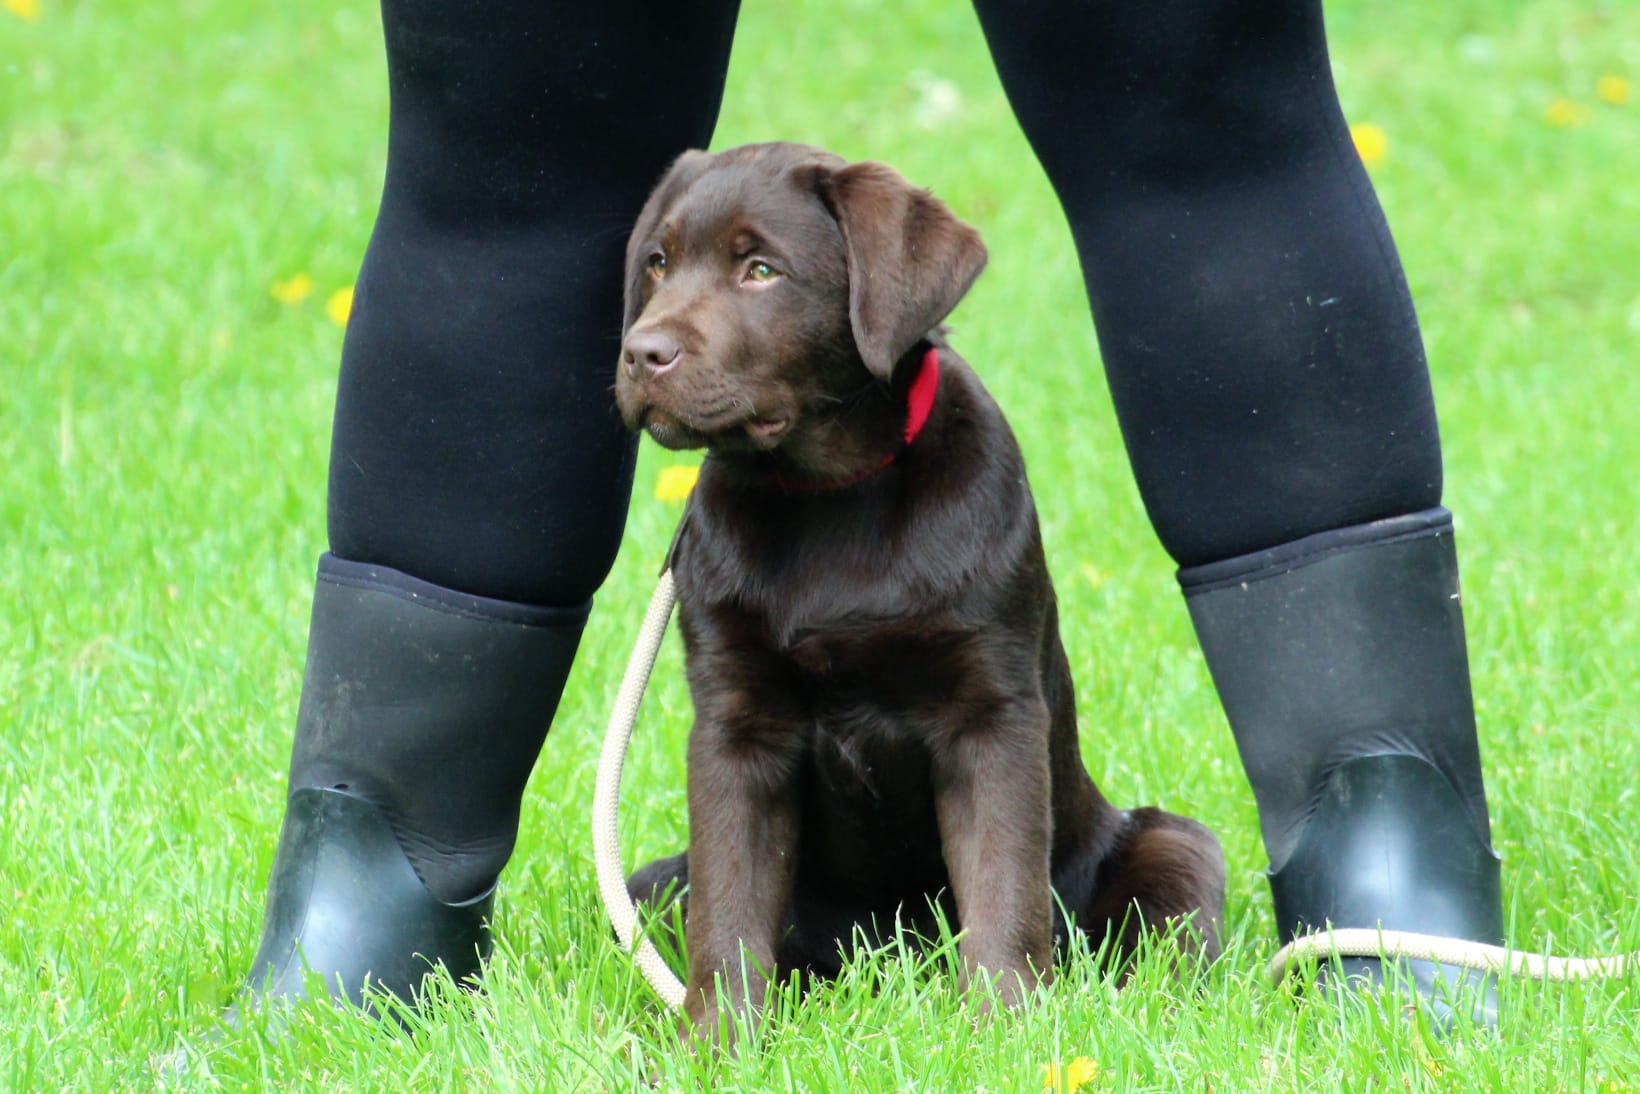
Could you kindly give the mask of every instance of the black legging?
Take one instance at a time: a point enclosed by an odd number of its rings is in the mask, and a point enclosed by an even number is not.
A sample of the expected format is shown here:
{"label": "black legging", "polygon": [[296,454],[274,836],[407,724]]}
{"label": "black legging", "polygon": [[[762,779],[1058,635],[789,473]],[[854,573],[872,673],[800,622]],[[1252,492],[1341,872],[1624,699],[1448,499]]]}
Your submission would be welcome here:
{"label": "black legging", "polygon": [[[1063,202],[1076,239],[1121,424],[1140,488],[1162,543],[1185,568],[1439,503],[1441,462],[1426,367],[1396,252],[1336,103],[1317,0],[1159,0],[1142,4],[1072,0],[978,0],[979,15],[1014,109]],[[611,412],[623,236],[664,164],[682,148],[708,144],[720,99],[738,1],[697,3],[384,0],[392,105],[387,180],[346,340],[331,465],[330,540],[337,556],[388,566],[453,589],[531,605],[582,605],[607,574],[625,518],[634,448]]]}
{"label": "black legging", "polygon": [[332,552],[345,559],[387,566],[451,589],[526,604],[568,607],[584,604],[604,578],[616,552],[628,504],[635,442],[614,413],[612,386],[620,334],[622,257],[626,236],[651,186],[680,150],[709,143],[719,106],[738,0],[701,4],[609,0],[552,4],[541,0],[383,0],[391,97],[388,164],[380,211],[361,271],[345,341],[331,455],[329,525]]}

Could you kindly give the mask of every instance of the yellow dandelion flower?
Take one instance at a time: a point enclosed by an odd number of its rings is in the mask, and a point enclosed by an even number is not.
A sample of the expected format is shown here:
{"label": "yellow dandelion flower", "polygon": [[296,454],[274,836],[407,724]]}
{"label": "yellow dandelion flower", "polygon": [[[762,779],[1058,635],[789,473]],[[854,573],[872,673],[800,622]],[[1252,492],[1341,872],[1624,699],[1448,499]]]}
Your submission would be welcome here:
{"label": "yellow dandelion flower", "polygon": [[326,313],[336,325],[345,327],[350,316],[353,303],[354,289],[351,285],[337,290],[328,297],[325,306]]}
{"label": "yellow dandelion flower", "polygon": [[1610,74],[1599,77],[1596,86],[1596,92],[1599,98],[1611,105],[1626,105],[1631,99],[1631,85],[1629,80],[1621,76]]}
{"label": "yellow dandelion flower", "polygon": [[1062,1071],[1057,1063],[1046,1064],[1043,1068],[1044,1078],[1043,1089],[1053,1091],[1057,1094],[1073,1094],[1091,1082],[1098,1076],[1099,1068],[1097,1061],[1085,1056],[1077,1056]]}
{"label": "yellow dandelion flower", "polygon": [[305,273],[297,273],[288,279],[275,282],[270,289],[270,295],[279,303],[289,305],[297,304],[311,294],[313,287],[312,277]]}
{"label": "yellow dandelion flower", "polygon": [[1080,564],[1079,570],[1081,575],[1093,589],[1097,589],[1103,586],[1107,579],[1105,574],[1093,563],[1089,562]]}
{"label": "yellow dandelion flower", "polygon": [[1570,127],[1583,124],[1588,114],[1588,107],[1563,97],[1552,100],[1545,109],[1544,116],[1547,123],[1559,127]]}
{"label": "yellow dandelion flower", "polygon": [[1380,165],[1387,159],[1389,142],[1386,133],[1380,126],[1368,123],[1350,125],[1350,134],[1358,154],[1364,165],[1371,169]]}
{"label": "yellow dandelion flower", "polygon": [[695,486],[698,476],[699,467],[690,465],[674,465],[662,469],[655,488],[655,498],[665,502],[676,502],[685,500]]}
{"label": "yellow dandelion flower", "polygon": [[39,0],[2,0],[6,9],[25,21],[33,22],[38,20],[40,15],[40,7]]}
{"label": "yellow dandelion flower", "polygon": [[1448,1072],[1448,1066],[1446,1062],[1432,1055],[1426,1050],[1420,1049],[1417,1054],[1417,1058],[1426,1073],[1432,1078],[1440,1078]]}

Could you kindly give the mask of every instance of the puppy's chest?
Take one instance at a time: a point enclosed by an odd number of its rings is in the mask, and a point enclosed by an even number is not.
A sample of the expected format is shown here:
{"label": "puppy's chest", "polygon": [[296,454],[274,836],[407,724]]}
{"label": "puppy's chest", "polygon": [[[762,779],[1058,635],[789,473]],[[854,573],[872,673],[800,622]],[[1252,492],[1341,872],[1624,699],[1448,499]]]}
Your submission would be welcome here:
{"label": "puppy's chest", "polygon": [[809,736],[808,808],[825,816],[828,830],[883,814],[901,815],[901,825],[926,812],[932,742],[949,728],[951,710],[958,701],[958,684],[949,654],[943,651],[948,641],[889,628],[866,636],[842,628],[801,634],[783,652],[801,694]]}
{"label": "puppy's chest", "polygon": [[888,832],[922,833],[934,830],[932,792],[932,749],[925,733],[890,709],[858,709],[849,717],[817,718],[808,743],[803,799],[809,828],[829,833],[832,839],[847,844],[877,844],[878,854],[889,849],[880,845]]}
{"label": "puppy's chest", "polygon": [[801,625],[778,637],[770,636],[771,648],[817,703],[879,708],[908,713],[948,701],[961,692],[963,679],[972,666],[973,636],[935,616],[912,617],[887,620],[851,620]]}
{"label": "puppy's chest", "polygon": [[931,581],[854,567],[832,573],[819,564],[794,581],[789,570],[777,580],[762,580],[755,572],[729,596],[699,596],[700,586],[686,579],[678,588],[694,650],[742,679],[752,676],[789,681],[814,719],[856,719],[878,711],[886,722],[912,721],[973,697],[977,687],[991,676],[997,647],[1018,644],[1007,627],[978,627],[966,615],[952,610],[951,588],[940,589]]}

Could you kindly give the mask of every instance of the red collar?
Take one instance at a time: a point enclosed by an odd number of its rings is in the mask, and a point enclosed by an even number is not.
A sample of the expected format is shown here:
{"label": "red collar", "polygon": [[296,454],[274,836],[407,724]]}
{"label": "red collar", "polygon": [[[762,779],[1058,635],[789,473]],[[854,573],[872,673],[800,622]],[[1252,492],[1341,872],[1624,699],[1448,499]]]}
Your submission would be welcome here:
{"label": "red collar", "polygon": [[793,480],[775,473],[770,476],[774,483],[784,489],[798,491],[827,491],[845,488],[869,479],[888,467],[914,442],[924,427],[931,413],[939,381],[940,365],[937,346],[930,346],[922,357],[908,393],[906,418],[902,433],[903,443],[897,448],[887,453],[879,464],[847,478],[827,481]]}

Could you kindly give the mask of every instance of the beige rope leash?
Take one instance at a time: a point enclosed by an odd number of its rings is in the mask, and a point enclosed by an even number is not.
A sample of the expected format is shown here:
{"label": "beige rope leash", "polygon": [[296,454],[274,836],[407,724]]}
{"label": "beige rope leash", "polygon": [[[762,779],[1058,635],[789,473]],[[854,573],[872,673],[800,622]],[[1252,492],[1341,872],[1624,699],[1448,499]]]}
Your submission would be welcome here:
{"label": "beige rope leash", "polygon": [[1317,932],[1297,938],[1279,950],[1268,966],[1271,981],[1279,985],[1288,973],[1292,962],[1303,960],[1324,962],[1335,956],[1425,960],[1493,973],[1505,972],[1533,979],[1564,981],[1617,976],[1640,968],[1640,954],[1599,958],[1573,958],[1538,955],[1465,940],[1407,932],[1364,928],[1349,928]]}
{"label": "beige rope leash", "polygon": [[[673,578],[670,569],[663,572],[641,625],[639,635],[620,686],[601,753],[592,812],[592,829],[596,869],[602,900],[623,947],[633,954],[641,972],[664,1002],[675,1008],[683,1006],[685,988],[648,939],[638,939],[637,912],[628,894],[621,865],[618,826],[619,793],[625,757],[646,686],[675,604]],[[1459,939],[1369,928],[1325,930],[1297,938],[1277,952],[1268,967],[1271,982],[1280,984],[1294,963],[1350,956],[1425,960],[1483,971],[1557,981],[1619,976],[1640,969],[1640,954],[1599,958],[1571,958],[1537,955]]]}
{"label": "beige rope leash", "polygon": [[592,829],[596,869],[602,900],[623,947],[634,954],[641,973],[669,1007],[681,1007],[685,999],[685,988],[648,939],[638,939],[636,910],[627,891],[621,864],[618,827],[619,792],[625,756],[643,694],[676,600],[670,568],[662,574],[643,621],[638,638],[621,683],[600,758],[592,812]]}

